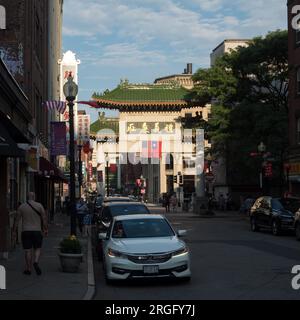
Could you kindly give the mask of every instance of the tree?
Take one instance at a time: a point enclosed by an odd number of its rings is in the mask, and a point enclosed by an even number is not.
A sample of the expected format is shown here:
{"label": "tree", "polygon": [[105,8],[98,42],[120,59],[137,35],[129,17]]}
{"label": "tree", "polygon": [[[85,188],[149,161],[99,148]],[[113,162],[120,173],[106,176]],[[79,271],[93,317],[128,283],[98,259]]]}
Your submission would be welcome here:
{"label": "tree", "polygon": [[[196,72],[193,79],[195,83],[195,93],[200,100],[205,99],[208,103],[212,101],[212,116],[208,123],[208,134],[213,143],[212,152],[217,156],[225,157],[227,161],[228,171],[233,181],[237,183],[257,181],[257,174],[261,162],[250,157],[251,152],[257,151],[257,146],[262,140],[268,146],[268,150],[278,159],[285,147],[287,139],[287,116],[288,106],[287,102],[288,80],[288,43],[286,31],[274,31],[263,38],[259,37],[250,41],[248,47],[241,47],[219,58],[214,66],[208,69],[201,69]],[[278,163],[278,168],[282,165]]]}

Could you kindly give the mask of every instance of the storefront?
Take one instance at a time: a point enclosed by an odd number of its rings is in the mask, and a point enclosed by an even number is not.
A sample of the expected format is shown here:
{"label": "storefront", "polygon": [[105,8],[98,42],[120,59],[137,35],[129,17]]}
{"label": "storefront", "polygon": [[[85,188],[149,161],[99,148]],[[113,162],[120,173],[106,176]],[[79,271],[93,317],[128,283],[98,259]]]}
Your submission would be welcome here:
{"label": "storefront", "polygon": [[11,229],[19,202],[23,200],[23,197],[26,193],[26,186],[24,166],[26,152],[19,147],[19,144],[27,144],[31,143],[31,135],[29,129],[29,124],[31,120],[31,116],[27,108],[28,103],[27,98],[7,69],[0,58],[0,209],[0,257],[6,258],[8,253],[12,246],[11,237]]}
{"label": "storefront", "polygon": [[288,191],[289,191],[295,196],[299,197],[300,195],[300,162],[293,162],[289,163],[289,166],[286,166],[286,175],[287,183],[289,184],[287,192]]}

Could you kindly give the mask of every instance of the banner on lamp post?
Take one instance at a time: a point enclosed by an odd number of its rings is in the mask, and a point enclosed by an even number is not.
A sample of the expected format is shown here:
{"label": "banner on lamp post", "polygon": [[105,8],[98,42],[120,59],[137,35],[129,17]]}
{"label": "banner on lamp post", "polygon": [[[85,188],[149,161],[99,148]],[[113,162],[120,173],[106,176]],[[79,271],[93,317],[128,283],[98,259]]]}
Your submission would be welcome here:
{"label": "banner on lamp post", "polygon": [[66,132],[66,123],[64,122],[51,122],[51,156],[67,155],[67,151]]}

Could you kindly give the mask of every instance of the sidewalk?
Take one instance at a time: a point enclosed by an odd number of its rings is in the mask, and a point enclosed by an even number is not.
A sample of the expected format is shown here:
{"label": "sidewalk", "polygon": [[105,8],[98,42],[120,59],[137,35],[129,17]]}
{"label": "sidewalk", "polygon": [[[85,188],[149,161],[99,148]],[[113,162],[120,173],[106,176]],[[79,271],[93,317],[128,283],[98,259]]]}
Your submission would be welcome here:
{"label": "sidewalk", "polygon": [[80,267],[79,272],[74,274],[63,273],[60,269],[60,261],[57,252],[60,241],[69,234],[69,217],[58,215],[49,229],[49,235],[44,241],[42,256],[40,262],[40,266],[43,272],[42,276],[38,277],[34,271],[31,276],[27,276],[23,275],[24,265],[24,255],[20,244],[15,251],[10,253],[8,261],[0,260],[0,264],[6,268],[7,278],[7,290],[3,291],[0,290],[0,300],[80,300],[84,299],[88,289],[88,266],[87,251],[88,243],[87,239],[80,239],[83,246],[84,260]]}

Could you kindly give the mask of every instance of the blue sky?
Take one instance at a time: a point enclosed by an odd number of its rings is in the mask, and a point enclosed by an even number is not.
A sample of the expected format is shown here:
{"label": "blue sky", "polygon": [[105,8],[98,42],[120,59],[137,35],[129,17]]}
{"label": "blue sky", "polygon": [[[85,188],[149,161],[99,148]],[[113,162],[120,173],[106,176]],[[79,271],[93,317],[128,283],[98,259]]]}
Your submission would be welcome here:
{"label": "blue sky", "polygon": [[[264,35],[269,31],[287,28],[287,17],[286,0],[168,0],[64,0],[63,51],[73,50],[81,61],[79,72],[79,99],[88,101],[94,91],[102,91],[115,88],[123,77],[134,83],[153,82],[155,78],[171,74],[182,73],[187,63],[194,63],[194,70],[209,66],[209,57],[212,50],[225,39],[236,38],[250,38],[260,35]],[[97,119],[97,112],[87,108],[92,115],[93,120]]]}

